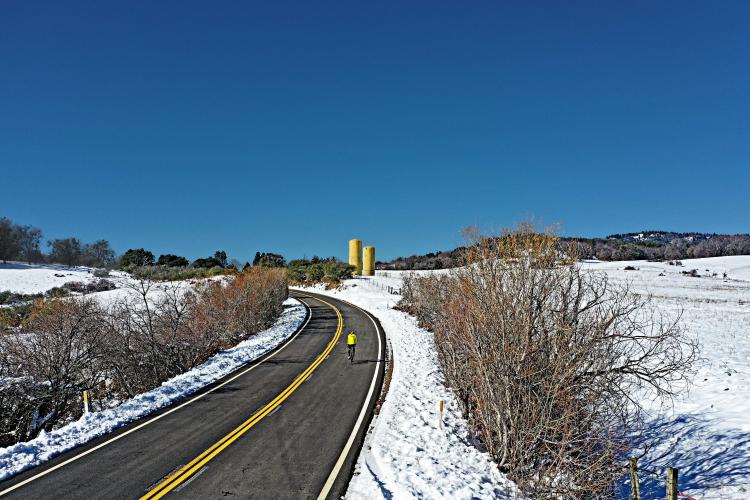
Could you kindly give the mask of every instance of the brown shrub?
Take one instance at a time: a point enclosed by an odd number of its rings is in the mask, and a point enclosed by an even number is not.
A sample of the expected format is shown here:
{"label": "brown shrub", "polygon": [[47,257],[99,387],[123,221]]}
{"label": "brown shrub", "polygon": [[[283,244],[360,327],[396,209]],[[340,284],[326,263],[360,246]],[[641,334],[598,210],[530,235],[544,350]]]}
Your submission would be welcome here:
{"label": "brown shrub", "polygon": [[23,325],[23,332],[0,336],[0,377],[9,377],[11,383],[2,385],[0,391],[0,428],[8,441],[10,434],[17,441],[35,438],[42,430],[50,430],[63,419],[81,414],[80,401],[81,391],[101,382],[106,372],[103,356],[106,334],[101,306],[91,300],[52,299],[36,301]]}
{"label": "brown shrub", "polygon": [[420,322],[433,330],[439,359],[449,385],[454,389],[475,432],[497,463],[526,493],[534,497],[579,498],[611,495],[617,478],[622,475],[622,458],[629,448],[629,436],[639,425],[640,409],[633,397],[641,390],[649,389],[659,396],[670,397],[676,384],[685,380],[698,346],[682,336],[676,320],[666,320],[653,313],[649,298],[636,295],[625,286],[614,286],[605,276],[584,271],[575,262],[577,256],[573,248],[561,256],[556,235],[537,232],[527,225],[496,238],[477,238],[467,247],[464,266],[444,276],[408,277],[403,288],[406,305],[412,308]]}
{"label": "brown shrub", "polygon": [[196,366],[218,351],[270,326],[282,311],[288,294],[285,270],[253,268],[236,276],[199,284],[192,289],[176,283],[157,284],[143,279],[131,286],[131,294],[116,301],[106,311],[92,299],[84,297],[36,301],[20,332],[0,333],[0,444],[5,445],[33,438],[43,429],[48,430],[81,414],[81,390],[90,389],[99,406],[152,389],[168,379]]}

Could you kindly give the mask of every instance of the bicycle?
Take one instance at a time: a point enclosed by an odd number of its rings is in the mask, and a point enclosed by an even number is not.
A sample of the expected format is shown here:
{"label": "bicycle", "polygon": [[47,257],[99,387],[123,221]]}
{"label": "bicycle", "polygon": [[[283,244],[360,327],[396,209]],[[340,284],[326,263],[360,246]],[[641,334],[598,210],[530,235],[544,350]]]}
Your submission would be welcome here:
{"label": "bicycle", "polygon": [[347,356],[351,364],[352,363],[353,363],[355,355],[355,350],[356,346],[354,345],[348,345],[348,349]]}

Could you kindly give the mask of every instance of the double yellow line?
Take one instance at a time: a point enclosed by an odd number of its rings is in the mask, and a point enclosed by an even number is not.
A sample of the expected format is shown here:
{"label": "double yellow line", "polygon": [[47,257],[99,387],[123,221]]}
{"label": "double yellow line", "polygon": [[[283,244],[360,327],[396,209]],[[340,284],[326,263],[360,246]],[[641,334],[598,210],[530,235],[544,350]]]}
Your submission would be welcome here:
{"label": "double yellow line", "polygon": [[159,499],[188,479],[195,473],[203,468],[206,464],[280,405],[310,376],[330,353],[339,339],[343,329],[343,318],[340,310],[330,303],[316,297],[315,299],[325,303],[335,311],[338,317],[338,325],[334,336],[325,349],[306,370],[301,373],[288,387],[252,416],[181,468],[150,490],[140,500]]}

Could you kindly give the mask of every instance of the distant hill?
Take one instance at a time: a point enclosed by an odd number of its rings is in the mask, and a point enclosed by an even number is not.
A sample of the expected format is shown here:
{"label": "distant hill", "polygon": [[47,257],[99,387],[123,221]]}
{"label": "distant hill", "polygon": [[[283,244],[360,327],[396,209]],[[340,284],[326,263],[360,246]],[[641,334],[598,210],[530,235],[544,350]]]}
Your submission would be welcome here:
{"label": "distant hill", "polygon": [[[584,257],[608,261],[617,260],[672,260],[733,255],[750,255],[750,234],[740,234],[730,235],[711,233],[688,232],[684,233],[658,230],[650,230],[634,233],[613,234],[603,238],[590,238],[570,237],[562,238],[562,244],[578,243],[582,249]],[[377,262],[377,268],[387,270],[417,270],[450,268],[460,265],[462,252],[466,247],[459,247],[452,250],[398,258],[388,262]]]}

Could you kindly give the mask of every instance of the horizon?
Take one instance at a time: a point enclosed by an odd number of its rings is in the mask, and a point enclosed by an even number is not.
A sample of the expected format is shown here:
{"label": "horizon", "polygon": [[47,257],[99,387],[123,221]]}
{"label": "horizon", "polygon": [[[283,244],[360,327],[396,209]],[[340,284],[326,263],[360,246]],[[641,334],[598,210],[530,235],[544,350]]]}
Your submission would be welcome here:
{"label": "horizon", "polygon": [[[723,237],[728,236],[750,236],[750,233],[720,233],[708,231],[681,231],[648,229],[644,230],[614,233],[598,236],[577,235],[554,233],[563,239],[577,239],[581,240],[600,239],[605,240],[615,236],[621,236],[651,233],[665,233],[686,234],[707,235]],[[124,249],[113,248],[118,259],[128,250],[144,249],[153,253],[155,259],[162,255],[172,254],[185,257],[191,262],[200,258],[211,257],[215,251],[222,251],[224,248],[218,248],[203,255],[190,255],[174,251],[153,251],[153,249],[140,246],[131,246]],[[376,251],[376,262],[390,262],[400,259],[429,254],[438,254],[444,252],[449,252],[466,245],[465,240],[452,247],[429,250],[421,253],[403,253],[387,259],[383,259],[377,256],[377,247]],[[298,259],[311,259],[315,257],[325,259],[333,257],[344,263],[348,260],[337,255],[309,254],[288,256],[281,254],[287,262]],[[252,262],[256,252],[261,253],[280,253],[273,250],[260,249],[248,254],[247,258],[240,258],[234,255],[227,253],[228,260],[239,260],[241,265],[246,262]],[[47,242],[55,238],[47,237],[43,228],[37,228],[42,230],[43,235],[42,242],[42,253],[46,254]],[[97,238],[90,240],[78,238],[82,244],[92,243],[98,240],[107,238]],[[28,225],[37,227],[33,224],[20,223],[11,219],[11,221],[21,226]],[[74,235],[66,235],[59,238],[78,237]],[[487,235],[500,234],[496,233],[482,233]],[[5,217],[0,213],[0,218]],[[504,229],[513,229],[509,227]]]}
{"label": "horizon", "polygon": [[120,255],[130,247],[199,258],[220,250],[244,263],[258,251],[280,253],[288,260],[311,255],[346,257],[349,238],[376,246],[378,261],[451,249],[462,245],[461,228],[474,225],[491,234],[534,215],[544,223],[562,224],[559,235],[592,238],[662,226],[676,232],[750,233],[745,205],[750,176],[745,163],[750,154],[749,102],[744,95],[750,84],[746,2],[726,2],[720,10],[701,3],[620,4],[615,2],[574,4],[480,3],[469,5],[331,5],[326,8],[294,2],[213,7],[193,2],[102,4],[7,2],[0,18],[0,58],[5,68],[0,91],[5,97],[0,122],[1,216],[43,229],[45,240],[75,236],[85,242],[106,238]]}

